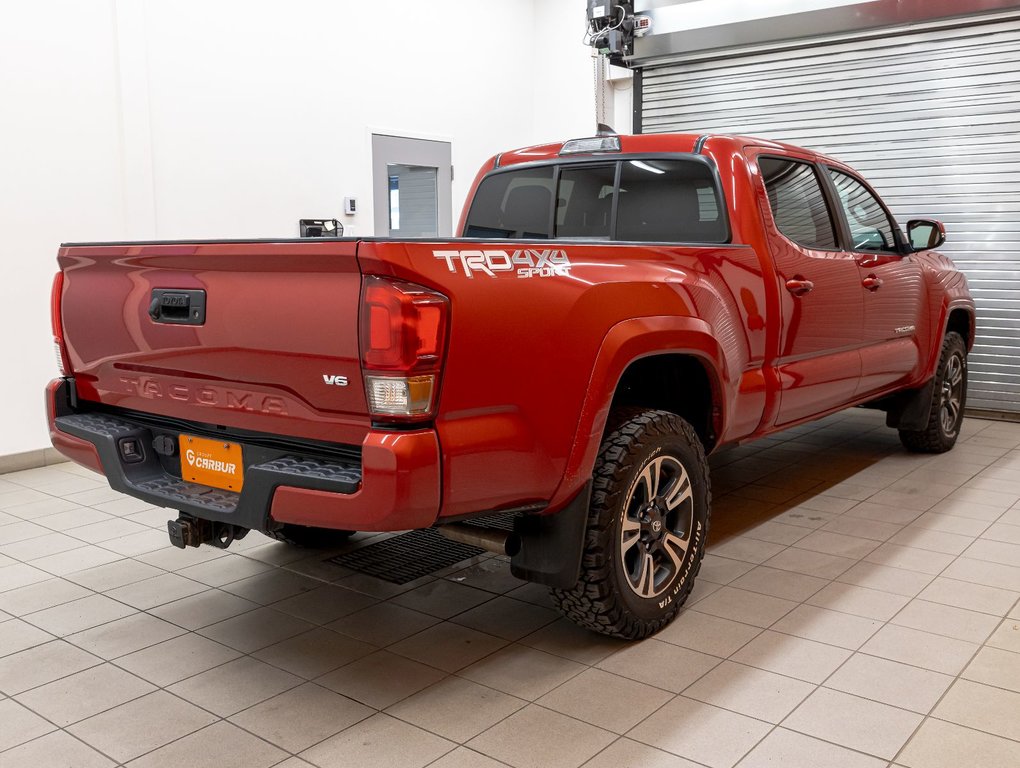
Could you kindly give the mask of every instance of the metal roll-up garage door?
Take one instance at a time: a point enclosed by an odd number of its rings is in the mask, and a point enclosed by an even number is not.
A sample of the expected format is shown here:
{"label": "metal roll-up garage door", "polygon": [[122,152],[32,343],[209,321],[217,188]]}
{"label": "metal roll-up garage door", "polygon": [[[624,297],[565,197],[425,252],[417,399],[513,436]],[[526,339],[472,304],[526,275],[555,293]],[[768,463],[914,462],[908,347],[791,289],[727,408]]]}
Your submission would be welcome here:
{"label": "metal roll-up garage door", "polygon": [[1020,16],[990,20],[967,19],[908,33],[867,34],[855,39],[823,38],[783,49],[718,52],[643,69],[641,115],[643,132],[679,131],[737,133],[786,141],[821,151],[853,165],[874,185],[900,221],[925,216],[944,220],[949,234],[945,250],[966,273],[978,306],[978,342],[971,357],[969,407],[1020,414]]}

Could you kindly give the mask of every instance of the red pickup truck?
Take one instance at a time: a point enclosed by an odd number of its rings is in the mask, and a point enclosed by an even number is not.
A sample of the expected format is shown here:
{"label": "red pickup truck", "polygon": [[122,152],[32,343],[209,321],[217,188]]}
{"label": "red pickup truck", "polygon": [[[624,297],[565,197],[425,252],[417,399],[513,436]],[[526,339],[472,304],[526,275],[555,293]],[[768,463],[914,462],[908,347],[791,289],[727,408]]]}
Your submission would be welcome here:
{"label": "red pickup truck", "polygon": [[[52,301],[54,336],[63,375],[47,389],[52,444],[69,458],[106,475],[114,489],[181,513],[168,527],[174,544],[226,546],[252,529],[302,544],[335,541],[338,532],[429,528],[507,553],[516,576],[548,585],[566,616],[593,630],[630,639],[652,634],[674,618],[691,589],[709,532],[710,490],[705,454],[856,405],[883,409],[909,451],[942,452],[954,446],[962,421],[975,312],[965,278],[937,249],[946,236],[938,221],[914,220],[901,230],[877,195],[849,166],[813,152],[770,141],[715,135],[600,136],[504,152],[487,162],[477,176],[460,224],[461,238],[446,241],[365,239],[68,244],[61,247]],[[496,533],[471,519],[513,512],[514,532]]]}

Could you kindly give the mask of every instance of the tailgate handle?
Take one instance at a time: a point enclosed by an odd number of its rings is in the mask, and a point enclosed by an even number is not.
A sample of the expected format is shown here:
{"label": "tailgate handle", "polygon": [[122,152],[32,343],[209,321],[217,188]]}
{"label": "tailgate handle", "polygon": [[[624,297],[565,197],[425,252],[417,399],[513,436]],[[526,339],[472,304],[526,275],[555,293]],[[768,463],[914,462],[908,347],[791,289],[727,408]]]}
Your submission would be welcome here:
{"label": "tailgate handle", "polygon": [[205,290],[153,289],[148,314],[153,321],[158,323],[192,325],[203,325],[205,321],[206,307],[206,294]]}

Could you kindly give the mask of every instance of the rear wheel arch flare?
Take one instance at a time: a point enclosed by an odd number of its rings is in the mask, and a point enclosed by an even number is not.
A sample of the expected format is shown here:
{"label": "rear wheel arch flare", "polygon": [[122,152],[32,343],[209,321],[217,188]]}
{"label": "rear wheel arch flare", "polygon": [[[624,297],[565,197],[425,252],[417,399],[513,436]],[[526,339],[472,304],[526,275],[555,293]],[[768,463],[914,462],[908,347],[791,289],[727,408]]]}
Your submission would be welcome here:
{"label": "rear wheel arch flare", "polygon": [[608,432],[614,428],[612,413],[627,406],[669,411],[680,416],[693,426],[707,453],[715,446],[722,429],[722,401],[719,377],[713,365],[699,355],[688,353],[663,353],[638,358],[630,362],[621,375],[613,394],[610,409],[610,417],[603,432]]}

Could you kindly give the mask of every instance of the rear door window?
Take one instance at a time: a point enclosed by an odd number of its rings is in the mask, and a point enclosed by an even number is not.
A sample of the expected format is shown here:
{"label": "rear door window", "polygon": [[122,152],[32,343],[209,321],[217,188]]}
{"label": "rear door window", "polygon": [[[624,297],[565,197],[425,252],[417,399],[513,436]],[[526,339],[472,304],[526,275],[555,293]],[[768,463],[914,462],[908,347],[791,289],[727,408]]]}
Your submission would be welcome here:
{"label": "rear door window", "polygon": [[785,158],[759,157],[758,162],[767,193],[770,207],[777,227],[781,233],[794,242],[809,249],[826,250],[837,250],[837,240],[832,216],[827,204],[816,170],[811,163]]}

